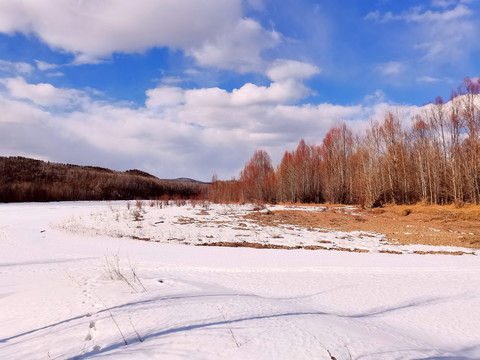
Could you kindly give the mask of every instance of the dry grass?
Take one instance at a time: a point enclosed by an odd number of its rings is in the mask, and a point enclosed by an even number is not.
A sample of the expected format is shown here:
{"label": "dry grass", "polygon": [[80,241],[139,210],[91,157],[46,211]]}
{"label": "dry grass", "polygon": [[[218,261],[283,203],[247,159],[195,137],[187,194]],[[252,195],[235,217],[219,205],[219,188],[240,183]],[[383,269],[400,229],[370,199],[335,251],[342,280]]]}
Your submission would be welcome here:
{"label": "dry grass", "polygon": [[401,254],[403,253],[399,251],[387,250],[379,250],[379,253],[395,254],[397,254],[395,255]]}
{"label": "dry grass", "polygon": [[473,220],[480,221],[480,205],[467,204],[460,206],[452,204],[450,205],[427,205],[422,203],[414,205],[392,205],[385,207],[385,209],[397,214],[403,214],[405,211],[410,210],[411,214],[426,214],[452,218],[459,220]]}
{"label": "dry grass", "polygon": [[295,202],[297,203],[291,202],[281,202],[277,205],[290,206],[315,207],[324,207],[329,209],[331,208],[335,208],[339,207],[342,208],[346,206],[347,205],[342,204],[328,203],[316,204],[318,203],[301,203]]}
{"label": "dry grass", "polygon": [[366,253],[370,251],[362,249],[352,249],[339,247],[329,248],[321,246],[314,245],[300,246],[291,246],[271,244],[264,244],[247,242],[220,242],[204,243],[196,244],[196,246],[208,246],[231,247],[245,247],[259,249],[272,249],[295,250],[301,249],[310,250],[331,250],[338,251],[355,252]]}
{"label": "dry grass", "polygon": [[390,242],[401,244],[420,244],[440,246],[454,246],[474,248],[480,248],[480,206],[472,205],[466,205],[462,207],[457,207],[453,205],[443,206],[430,206],[422,204],[410,206],[387,206],[382,208],[355,210],[355,216],[342,205],[328,206],[324,212],[311,212],[296,210],[289,210],[275,211],[269,214],[261,213],[252,213],[245,216],[247,218],[264,226],[298,226],[317,231],[334,230],[374,232],[384,234]]}
{"label": "dry grass", "polygon": [[150,241],[151,239],[147,237],[141,237],[135,236],[131,236],[132,239],[137,240],[146,241]]}
{"label": "dry grass", "polygon": [[468,253],[460,251],[455,252],[437,251],[414,251],[415,254],[425,255],[429,254],[433,254],[450,255],[473,255],[473,253]]}

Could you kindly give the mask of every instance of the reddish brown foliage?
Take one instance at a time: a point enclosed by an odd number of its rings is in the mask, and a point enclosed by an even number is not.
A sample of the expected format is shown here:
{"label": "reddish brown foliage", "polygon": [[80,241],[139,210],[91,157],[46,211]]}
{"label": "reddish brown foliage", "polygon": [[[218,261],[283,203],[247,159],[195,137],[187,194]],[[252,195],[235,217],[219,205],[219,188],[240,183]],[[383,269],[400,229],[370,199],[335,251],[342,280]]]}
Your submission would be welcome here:
{"label": "reddish brown foliage", "polygon": [[461,86],[452,93],[451,99],[446,105],[441,97],[437,97],[434,103],[427,106],[423,112],[412,119],[412,127],[401,123],[404,116],[397,112],[387,112],[381,122],[372,122],[365,135],[354,137],[351,130],[344,124],[330,128],[320,146],[301,141],[293,152],[286,151],[280,164],[274,173],[268,154],[262,150],[256,152],[241,173],[239,181],[223,182],[217,180],[213,182],[211,194],[217,194],[212,200],[272,202],[322,202],[368,205],[379,205],[387,203],[407,204],[422,202],[433,204],[462,203],[467,202],[480,203],[480,78],[476,80],[466,78]]}
{"label": "reddish brown foliage", "polygon": [[19,157],[0,157],[0,202],[62,201],[81,200],[95,200],[148,199],[162,198],[167,200],[175,195],[182,198],[198,197],[208,190],[208,185],[202,184],[163,180],[138,170],[130,170],[126,172],[120,172],[98,167],[85,167],[67,164],[60,164]]}

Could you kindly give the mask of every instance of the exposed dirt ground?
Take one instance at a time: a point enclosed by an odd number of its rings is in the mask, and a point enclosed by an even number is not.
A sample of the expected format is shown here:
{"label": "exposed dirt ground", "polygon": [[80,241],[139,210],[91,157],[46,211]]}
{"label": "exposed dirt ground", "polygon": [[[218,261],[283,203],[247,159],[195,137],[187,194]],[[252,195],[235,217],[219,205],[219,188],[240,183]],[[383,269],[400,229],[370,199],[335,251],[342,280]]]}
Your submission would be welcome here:
{"label": "exposed dirt ground", "polygon": [[343,206],[326,206],[323,212],[313,212],[297,210],[287,210],[263,212],[253,212],[245,217],[262,225],[273,226],[299,226],[307,228],[333,230],[374,232],[384,234],[391,243],[407,244],[418,244],[442,246],[453,246],[475,248],[480,248],[480,207],[474,206],[459,208],[452,206],[426,206],[422,205],[406,206],[387,206],[383,208],[367,209],[353,209]]}
{"label": "exposed dirt ground", "polygon": [[232,247],[246,247],[260,249],[276,249],[293,250],[297,249],[314,250],[328,250],[339,251],[354,252],[367,253],[370,251],[363,249],[354,249],[337,247],[333,248],[329,248],[322,246],[315,246],[311,245],[303,246],[290,246],[270,244],[264,244],[248,242],[220,242],[206,243],[196,244],[196,246],[209,246]]}

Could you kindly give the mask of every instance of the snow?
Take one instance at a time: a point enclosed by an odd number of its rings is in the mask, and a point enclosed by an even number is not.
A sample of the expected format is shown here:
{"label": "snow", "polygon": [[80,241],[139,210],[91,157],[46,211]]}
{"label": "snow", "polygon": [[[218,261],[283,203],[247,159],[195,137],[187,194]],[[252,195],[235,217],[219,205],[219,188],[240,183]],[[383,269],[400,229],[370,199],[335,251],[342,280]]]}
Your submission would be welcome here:
{"label": "snow", "polygon": [[[330,249],[343,249],[373,251],[396,251],[406,253],[417,251],[429,251],[462,252],[480,254],[480,251],[473,251],[467,248],[445,246],[413,245],[399,245],[387,241],[385,235],[364,231],[345,231],[341,229],[317,229],[281,224],[277,226],[263,226],[241,216],[252,212],[253,205],[223,205],[207,204],[204,208],[199,204],[195,205],[181,206],[170,205],[162,208],[150,207],[146,201],[141,209],[132,204],[128,209],[125,202],[116,202],[104,207],[99,210],[95,209],[80,216],[73,216],[52,225],[56,228],[76,234],[103,235],[114,237],[125,237],[165,243],[176,242],[195,245],[208,243],[223,242],[240,243],[244,242],[293,247],[320,246]],[[314,212],[323,212],[326,208],[319,206],[270,206],[262,212],[278,210],[298,210]],[[341,210],[348,212],[353,216],[362,216],[355,213],[354,207],[346,207]],[[413,235],[406,231],[404,234]]]}
{"label": "snow", "polygon": [[[429,251],[433,247],[389,245],[380,234],[308,231],[301,228],[287,229],[283,227],[262,228],[238,218],[238,214],[248,213],[249,207],[209,205],[206,215],[198,215],[203,208],[199,206],[156,208],[144,207],[143,221],[133,222],[134,202],[129,210],[125,203],[79,202],[74,203],[0,204],[0,359],[86,359],[90,358],[141,359],[330,359],[329,352],[338,359],[479,359],[480,355],[480,264],[479,256],[415,255],[412,250]],[[281,244],[291,246],[317,244],[319,240],[332,242],[319,245],[368,249],[369,253],[316,250],[284,250],[191,246],[199,242],[242,241]],[[120,270],[127,280],[115,280],[105,269],[107,263],[114,264],[118,255]],[[382,249],[401,249],[402,255],[379,253]],[[179,217],[194,219],[184,224],[177,224]],[[131,236],[148,237],[151,241],[132,240]],[[237,230],[241,222],[245,223],[247,230]],[[310,212],[322,210],[308,207]]]}

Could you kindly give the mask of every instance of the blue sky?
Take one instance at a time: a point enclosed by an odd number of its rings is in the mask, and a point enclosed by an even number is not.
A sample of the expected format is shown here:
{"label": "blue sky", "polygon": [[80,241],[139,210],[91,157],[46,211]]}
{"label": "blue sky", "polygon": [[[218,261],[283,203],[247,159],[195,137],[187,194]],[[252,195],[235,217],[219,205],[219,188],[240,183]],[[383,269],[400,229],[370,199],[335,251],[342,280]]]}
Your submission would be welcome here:
{"label": "blue sky", "polygon": [[209,180],[215,171],[222,178],[235,177],[256,148],[265,148],[277,164],[284,151],[293,149],[300,139],[320,143],[330,127],[344,121],[359,134],[371,118],[380,118],[387,108],[401,106],[408,113],[439,95],[447,98],[466,76],[480,77],[480,16],[480,3],[476,0],[391,1],[387,0],[330,1],[268,0],[145,0],[141,2],[130,0],[3,0],[0,4],[0,130],[0,155],[21,155],[56,161],[109,167],[121,170],[139,168],[164,178],[186,176]]}

